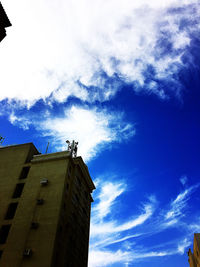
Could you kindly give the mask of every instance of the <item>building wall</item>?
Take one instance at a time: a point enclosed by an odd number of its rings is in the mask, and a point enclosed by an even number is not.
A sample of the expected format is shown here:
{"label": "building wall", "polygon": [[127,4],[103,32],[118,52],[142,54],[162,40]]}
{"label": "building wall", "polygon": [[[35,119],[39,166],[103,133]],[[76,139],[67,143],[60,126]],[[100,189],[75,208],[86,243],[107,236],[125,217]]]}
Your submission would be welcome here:
{"label": "building wall", "polygon": [[[28,156],[32,150],[32,154],[38,153],[31,144],[25,144],[27,145],[17,146],[4,147],[0,149],[0,222],[1,226],[4,225],[11,225],[8,237],[5,244],[0,244],[0,250],[4,250],[0,261],[2,266],[14,266],[13,261],[18,267],[21,258],[19,254],[23,254],[24,245],[26,232],[27,232],[27,225],[25,225],[26,215],[26,211],[21,215],[23,207],[22,199],[27,196],[23,192],[21,198],[13,198],[13,193],[15,189],[17,183],[26,183],[30,180],[28,178],[24,179],[19,179],[22,170],[24,166],[31,165],[26,163]],[[6,214],[10,203],[18,203],[18,207],[15,214],[14,219],[5,219]],[[20,228],[18,227],[19,221],[21,224]],[[11,239],[14,233],[13,240]],[[11,240],[9,243],[9,238]]]}
{"label": "building wall", "polygon": [[6,31],[5,28],[11,26],[11,24],[6,14],[5,10],[4,10],[2,5],[0,1],[0,43],[3,40],[6,35]]}
{"label": "building wall", "polygon": [[[50,154],[40,155],[32,144],[24,144],[26,145],[14,146],[0,149],[0,161],[1,165],[0,172],[0,226],[5,225],[11,225],[7,239],[5,244],[0,244],[0,251],[3,251],[0,261],[0,266],[7,267],[33,267],[76,266],[87,267],[89,232],[90,210],[92,199],[90,195],[94,186],[83,162],[79,159],[74,160],[70,157],[68,152],[59,152]],[[9,203],[18,203],[14,218],[9,220],[4,219]],[[23,191],[20,197],[13,198],[13,194],[17,183],[24,183]],[[23,167],[29,167],[28,176],[23,179],[19,179]],[[24,249],[31,249],[32,253],[31,257],[23,257]],[[41,185],[41,180],[45,178],[49,180],[47,185]],[[43,200],[43,204],[38,205],[38,200]],[[39,154],[34,156],[32,154]]]}
{"label": "building wall", "polygon": [[90,216],[91,203],[92,199],[90,195],[90,190],[84,180],[84,176],[80,169],[76,165],[73,167],[73,171],[69,176],[68,174],[69,179],[68,180],[69,186],[67,191],[64,195],[64,199],[62,207],[65,207],[61,210],[60,231],[58,235],[57,248],[57,253],[55,259],[54,266],[80,266],[85,267],[87,266],[88,256],[89,232]]}
{"label": "building wall", "polygon": [[190,248],[188,252],[189,259],[188,259],[190,266],[191,267],[200,267],[200,235],[199,233],[195,233],[194,236],[193,249],[193,253],[192,253]]}

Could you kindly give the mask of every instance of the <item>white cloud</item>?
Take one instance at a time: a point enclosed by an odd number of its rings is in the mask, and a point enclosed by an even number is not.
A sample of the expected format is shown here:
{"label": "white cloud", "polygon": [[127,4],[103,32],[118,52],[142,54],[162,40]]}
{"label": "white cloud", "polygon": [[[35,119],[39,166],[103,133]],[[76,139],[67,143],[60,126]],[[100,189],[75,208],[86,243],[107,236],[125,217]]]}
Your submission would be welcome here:
{"label": "white cloud", "polygon": [[109,183],[104,184],[101,189],[101,192],[98,197],[99,201],[99,202],[95,207],[93,210],[93,212],[95,212],[100,220],[105,217],[108,213],[110,213],[113,203],[117,197],[123,193],[125,189],[125,184],[115,183],[107,182]]}
{"label": "white cloud", "polygon": [[183,186],[187,183],[188,179],[189,178],[185,175],[184,175],[180,177],[180,181]]}
{"label": "white cloud", "polygon": [[[127,234],[126,231],[131,230],[145,223],[152,215],[155,209],[156,203],[156,197],[150,196],[147,203],[143,204],[143,207],[139,214],[132,216],[129,218],[126,217],[124,222],[120,222],[114,219],[116,214],[114,211],[117,203],[117,199],[124,193],[126,188],[127,188],[126,184],[121,181],[116,177],[114,182],[109,181],[99,184],[98,188],[98,192],[95,199],[100,200],[93,209],[90,230],[90,242],[89,265],[90,267],[101,266],[108,266],[115,263],[127,264],[134,260],[135,251],[134,253],[126,247],[126,248],[121,247],[120,249],[111,250],[107,247],[113,244],[123,244],[129,239],[133,240],[134,238],[138,238],[141,234],[137,233]],[[109,200],[105,205],[104,197]],[[109,213],[112,215],[108,218],[107,213]],[[112,196],[109,199],[109,193]],[[118,207],[118,212],[120,212]],[[140,257],[137,255],[138,259]]]}
{"label": "white cloud", "polygon": [[41,111],[42,115],[29,112],[25,115],[21,116],[17,116],[14,112],[10,114],[9,120],[13,124],[25,129],[32,125],[38,130],[40,135],[48,137],[52,145],[57,150],[67,150],[66,139],[79,141],[78,150],[78,155],[81,155],[85,161],[91,160],[93,158],[103,149],[107,146],[111,146],[112,142],[120,142],[125,141],[132,137],[135,133],[134,125],[125,122],[124,117],[122,112],[110,112],[105,109],[101,109],[78,106],[72,106],[64,109],[64,114],[58,115],[52,115],[49,111],[45,112]]}
{"label": "white cloud", "polygon": [[[89,266],[91,267],[104,266],[110,266],[117,263],[123,266],[133,266],[134,262],[144,261],[145,258],[170,256],[176,254],[184,254],[186,248],[191,244],[192,236],[195,229],[199,229],[198,224],[199,220],[193,219],[194,223],[189,226],[185,220],[187,216],[185,210],[191,195],[199,186],[199,184],[193,185],[177,195],[170,203],[170,210],[166,211],[164,207],[158,208],[158,202],[154,196],[150,196],[147,203],[143,204],[143,208],[141,212],[133,217],[122,215],[119,220],[118,215],[123,209],[121,205],[121,196],[127,192],[128,187],[125,183],[121,181],[115,176],[114,182],[103,178],[103,177],[97,179],[98,186],[97,191],[94,196],[95,201],[92,213],[90,241]],[[162,237],[162,232],[166,232],[167,230],[175,225],[178,226],[176,234],[170,241]],[[100,203],[104,201],[104,196],[107,200],[109,188],[110,190],[110,194],[114,196],[111,201],[107,202],[105,216],[102,215],[102,210],[96,207],[101,207]],[[144,245],[146,239],[150,238],[156,242],[158,233],[161,237],[162,243],[157,243],[148,247]],[[184,234],[179,234],[179,229],[184,229]],[[186,217],[182,216],[183,210]],[[141,245],[141,240],[144,242]],[[106,182],[101,182],[106,180]],[[112,216],[107,216],[109,214]],[[156,239],[154,240],[155,235]]]}
{"label": "white cloud", "polygon": [[89,256],[89,267],[98,267],[109,266],[110,264],[119,263],[123,263],[131,260],[132,258],[131,254],[130,252],[126,252],[119,250],[115,252],[111,251],[95,250],[91,250]]}
{"label": "white cloud", "polygon": [[151,217],[154,211],[157,204],[156,198],[154,196],[150,196],[147,203],[143,203],[140,214],[135,215],[128,219],[124,222],[120,223],[114,220],[110,219],[107,220],[106,216],[113,210],[116,205],[116,200],[121,194],[125,192],[126,184],[121,182],[118,180],[114,182],[104,182],[103,184],[99,185],[100,189],[99,193],[96,197],[99,201],[93,209],[93,216],[92,216],[90,229],[92,238],[94,236],[107,236],[107,237],[111,234],[115,234],[132,229],[142,224]]}
{"label": "white cloud", "polygon": [[[49,97],[48,101],[64,102],[70,96],[75,96],[84,101],[92,101],[96,100],[103,101],[110,99],[116,92],[124,81],[135,85],[135,90],[141,90],[141,86],[150,93],[155,93],[164,99],[168,93],[165,89],[158,88],[157,80],[167,79],[172,82],[176,73],[184,66],[181,56],[188,51],[192,36],[199,28],[198,1],[194,0],[186,1],[156,1],[138,0],[134,1],[126,0],[122,1],[118,0],[102,1],[81,0],[77,1],[69,0],[35,0],[29,1],[21,0],[16,3],[11,0],[3,2],[13,26],[7,29],[7,36],[1,44],[0,56],[1,60],[0,64],[1,82],[0,99],[16,99],[29,106],[39,99],[45,99]],[[146,72],[148,66],[153,67],[154,75],[148,71],[148,82]],[[172,88],[178,95],[180,87],[176,83],[176,89]],[[172,13],[169,8],[176,8]],[[184,19],[186,25],[181,24]]]}
{"label": "white cloud", "polygon": [[96,222],[94,224],[92,220],[91,222],[91,236],[95,235],[95,236],[99,235],[103,235],[116,233],[126,231],[136,227],[142,224],[152,216],[154,209],[154,205],[155,204],[152,203],[144,205],[144,207],[141,214],[135,216],[135,218],[127,220],[125,221],[127,222],[119,224],[115,221],[103,222]]}
{"label": "white cloud", "polygon": [[27,130],[28,130],[31,123],[32,122],[28,119],[24,117],[20,117],[16,116],[14,112],[10,112],[12,113],[9,116],[9,121],[14,125],[19,125],[22,129]]}
{"label": "white cloud", "polygon": [[[191,193],[199,187],[199,184],[197,184],[195,185],[190,187],[185,190],[176,197],[176,199],[171,202],[170,206],[171,206],[170,210],[166,213],[165,218],[165,219],[170,220],[170,222],[175,222],[176,224],[176,220],[174,220],[175,218],[184,216],[183,211],[186,207],[187,206],[187,202]],[[171,223],[169,223],[170,226]]]}
{"label": "white cloud", "polygon": [[196,233],[194,232],[199,233],[200,231],[200,216],[199,218],[195,220],[190,224],[188,226],[189,230],[190,228],[191,233]]}
{"label": "white cloud", "polygon": [[191,245],[191,241],[190,241],[186,238],[183,240],[182,240],[178,246],[178,249],[177,249],[180,254],[184,254],[186,248],[190,245]]}
{"label": "white cloud", "polygon": [[47,119],[41,123],[39,128],[43,131],[45,135],[48,135],[52,137],[52,141],[57,145],[57,149],[66,149],[65,143],[66,139],[74,139],[79,142],[78,155],[80,155],[87,161],[92,158],[104,147],[108,144],[115,142],[120,142],[129,138],[133,136],[135,132],[133,125],[123,122],[123,114],[115,112],[110,114],[105,110],[98,111],[97,109],[90,109],[74,106],[70,108],[65,110],[65,115],[59,118],[57,117]]}
{"label": "white cloud", "polygon": [[174,251],[163,251],[159,252],[155,251],[146,252],[141,249],[141,251],[129,251],[119,250],[115,251],[107,250],[91,250],[89,256],[89,267],[93,267],[110,266],[110,265],[115,263],[128,264],[128,263],[140,260],[144,260],[144,258],[159,257],[176,254],[178,252]]}

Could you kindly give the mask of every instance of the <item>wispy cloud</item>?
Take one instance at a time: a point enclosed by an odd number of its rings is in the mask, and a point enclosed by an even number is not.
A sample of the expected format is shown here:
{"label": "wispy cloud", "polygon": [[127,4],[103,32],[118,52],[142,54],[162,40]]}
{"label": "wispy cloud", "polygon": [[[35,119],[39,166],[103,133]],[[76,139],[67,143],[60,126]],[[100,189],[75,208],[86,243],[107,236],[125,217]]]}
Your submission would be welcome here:
{"label": "wispy cloud", "polygon": [[178,246],[178,251],[180,254],[184,254],[186,248],[191,245],[191,240],[189,240],[186,238],[183,240],[182,240]]}
{"label": "wispy cloud", "polygon": [[160,2],[156,0],[149,1],[145,0],[128,1],[112,0],[95,1],[87,0],[75,2],[71,0],[48,1],[42,0],[38,3],[23,0],[16,4],[9,0],[4,3],[14,26],[8,29],[8,36],[1,45],[0,55],[1,59],[0,71],[1,75],[0,87],[4,89],[0,91],[0,100],[7,99],[15,99],[26,105],[30,106],[40,99],[44,99],[48,104],[53,101],[65,102],[69,96],[74,96],[84,101],[105,101],[113,97],[123,84],[130,84],[136,92],[143,90],[147,92],[156,94],[162,98],[167,98],[171,91],[179,96],[181,88],[178,74],[181,69],[186,68],[188,64],[194,64],[192,55],[193,47],[193,38],[198,38],[199,26],[199,1],[195,0],[176,1],[168,0]]}
{"label": "wispy cloud", "polygon": [[185,175],[183,175],[180,177],[180,181],[183,186],[187,183],[188,179],[189,178]]}
{"label": "wispy cloud", "polygon": [[97,222],[95,223],[91,222],[91,236],[95,235],[110,234],[126,231],[131,229],[142,224],[153,215],[154,207],[151,202],[150,204],[148,204],[144,205],[142,212],[138,215],[136,216],[132,219],[127,220],[125,223],[118,224],[115,220],[108,222],[102,222],[104,223]]}
{"label": "wispy cloud", "polygon": [[[49,111],[44,112],[42,117],[38,114],[27,112],[26,115],[18,116],[14,113],[11,113],[9,119],[11,123],[25,129],[32,125],[37,129],[39,134],[49,139],[56,150],[67,150],[66,141],[67,139],[72,140],[74,139],[79,142],[78,155],[80,155],[87,161],[93,158],[102,150],[107,146],[111,146],[115,142],[119,143],[123,140],[124,141],[129,139],[135,135],[135,128],[133,124],[124,121],[124,114],[121,112],[109,111],[105,109],[91,108],[84,106],[71,105],[73,106],[64,109],[62,113],[54,115]],[[107,203],[105,202],[100,205],[102,205],[101,209],[107,206],[111,200],[107,199]]]}
{"label": "wispy cloud", "polygon": [[[198,225],[198,221],[194,219],[196,223],[192,226],[187,224],[185,220],[187,217],[186,208],[191,196],[198,188],[199,184],[194,185],[189,187],[179,194],[169,203],[170,209],[165,208],[165,206],[159,207],[159,203],[154,196],[149,196],[148,201],[142,205],[144,207],[131,218],[131,215],[125,217],[122,222],[121,216],[119,219],[115,210],[118,205],[118,213],[122,207],[120,201],[122,195],[127,193],[127,188],[125,181],[120,181],[116,176],[114,181],[101,182],[105,180],[105,179],[98,183],[97,193],[95,193],[96,205],[93,209],[92,216],[89,261],[89,267],[106,266],[116,263],[126,266],[138,261],[144,260],[144,258],[161,257],[177,254],[183,254],[187,248],[191,245],[192,234]],[[145,239],[151,238],[152,239],[159,234],[160,235],[165,232],[176,226],[180,228],[175,228],[178,233],[180,229],[184,229],[184,234],[180,233],[169,241],[162,237],[162,243],[146,247],[141,245],[140,241],[143,240],[143,245]],[[104,197],[109,200],[105,205]],[[109,190],[113,197],[109,198]],[[104,203],[101,210],[101,202]],[[108,216],[108,214],[112,214],[112,216]]]}
{"label": "wispy cloud", "polygon": [[174,254],[178,254],[176,250],[172,250],[160,251],[161,252],[154,251],[146,252],[145,250],[141,249],[137,251],[132,250],[134,251],[119,250],[115,251],[109,250],[98,250],[93,249],[90,251],[89,258],[89,267],[94,267],[109,266],[115,263],[121,263],[121,265],[128,266],[132,266],[128,264],[133,264],[133,262],[137,262],[138,261],[143,260],[146,258],[158,257],[169,256]]}
{"label": "wispy cloud", "polygon": [[115,263],[121,263],[128,262],[132,260],[132,256],[130,252],[126,252],[119,250],[115,252],[107,250],[108,251],[98,250],[92,250],[89,255],[89,266],[91,267],[95,267],[108,266]]}
{"label": "wispy cloud", "polygon": [[28,130],[31,124],[31,123],[30,119],[27,118],[23,116],[16,116],[14,112],[10,112],[12,113],[9,116],[9,122],[10,120],[11,124],[16,125],[25,130]]}
{"label": "wispy cloud", "polygon": [[170,206],[171,206],[170,210],[166,213],[165,217],[166,219],[171,221],[172,222],[176,222],[176,220],[175,219],[179,217],[184,216],[184,210],[187,206],[187,202],[189,198],[189,197],[193,192],[194,190],[198,188],[200,184],[196,184],[196,185],[190,187],[185,190],[176,197],[176,199],[171,202]]}
{"label": "wispy cloud", "polygon": [[200,216],[199,216],[194,220],[192,220],[194,221],[187,226],[192,233],[199,233],[200,231]]}
{"label": "wispy cloud", "polygon": [[125,185],[121,183],[114,183],[108,182],[106,185],[105,183],[101,189],[101,192],[98,197],[99,202],[95,207],[93,210],[93,211],[100,220],[106,217],[107,214],[110,213],[112,206],[113,205],[116,198],[123,193],[125,189]]}

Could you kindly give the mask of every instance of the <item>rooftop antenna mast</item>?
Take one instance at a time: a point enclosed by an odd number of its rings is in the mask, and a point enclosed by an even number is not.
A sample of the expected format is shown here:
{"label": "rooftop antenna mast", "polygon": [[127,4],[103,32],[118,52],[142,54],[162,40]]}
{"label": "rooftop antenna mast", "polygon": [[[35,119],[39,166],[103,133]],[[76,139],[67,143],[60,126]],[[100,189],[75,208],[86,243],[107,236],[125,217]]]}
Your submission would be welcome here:
{"label": "rooftop antenna mast", "polygon": [[49,141],[46,148],[45,154],[47,154],[47,153],[49,146]]}
{"label": "rooftop antenna mast", "polygon": [[5,138],[6,137],[2,137],[0,134],[0,145],[4,142]]}
{"label": "rooftop antenna mast", "polygon": [[66,142],[68,145],[68,150],[70,153],[71,157],[75,158],[76,157],[77,157],[78,144],[79,143],[74,141],[74,139],[71,143],[68,139]]}

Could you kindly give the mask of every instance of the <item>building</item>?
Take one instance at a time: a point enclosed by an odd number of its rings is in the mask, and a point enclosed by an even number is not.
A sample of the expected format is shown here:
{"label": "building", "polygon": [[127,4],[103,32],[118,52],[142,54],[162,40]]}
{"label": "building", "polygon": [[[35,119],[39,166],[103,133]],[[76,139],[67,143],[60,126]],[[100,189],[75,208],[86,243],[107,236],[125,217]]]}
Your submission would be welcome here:
{"label": "building", "polygon": [[89,229],[90,219],[90,211],[92,199],[91,195],[92,191],[95,187],[89,174],[88,169],[81,157],[77,157],[73,158],[70,151],[66,151],[47,154],[40,154],[32,143],[8,146],[0,148],[0,255],[0,266],[5,267],[73,267],[86,267],[88,259]]}
{"label": "building", "polygon": [[193,248],[193,253],[192,253],[190,248],[188,252],[189,259],[188,259],[190,266],[191,267],[200,267],[200,233],[195,233],[194,235]]}
{"label": "building", "polygon": [[6,35],[6,30],[4,29],[8,27],[11,26],[11,24],[7,16],[5,11],[4,10],[2,5],[0,1],[0,42],[4,39]]}

